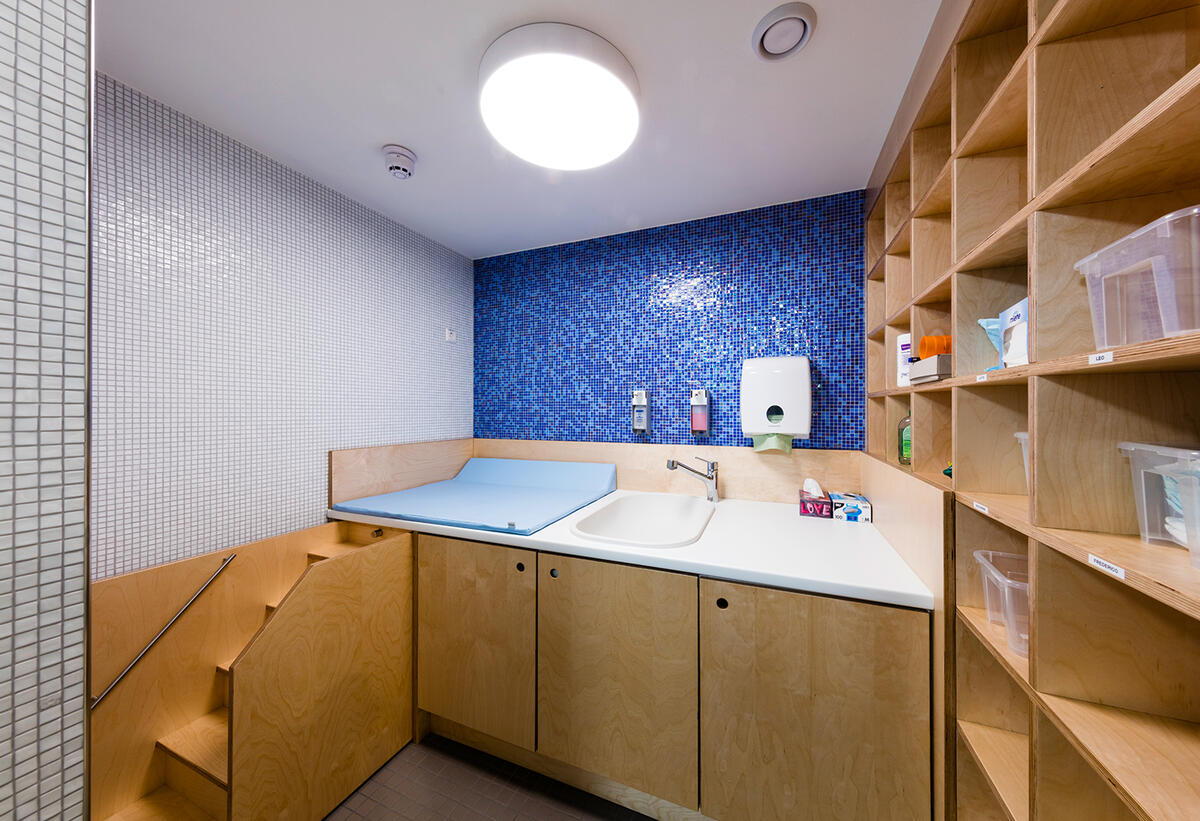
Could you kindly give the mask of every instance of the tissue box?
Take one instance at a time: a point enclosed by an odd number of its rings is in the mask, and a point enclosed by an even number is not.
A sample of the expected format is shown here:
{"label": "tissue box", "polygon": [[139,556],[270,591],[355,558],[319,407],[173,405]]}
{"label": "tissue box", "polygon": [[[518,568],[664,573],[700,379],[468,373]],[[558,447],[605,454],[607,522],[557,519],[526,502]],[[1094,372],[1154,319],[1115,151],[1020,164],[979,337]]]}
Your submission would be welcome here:
{"label": "tissue box", "polygon": [[910,379],[912,384],[916,385],[940,380],[951,376],[952,356],[947,354],[940,354],[923,359],[910,365]]}
{"label": "tissue box", "polygon": [[831,499],[827,496],[816,496],[806,493],[801,489],[800,494],[799,505],[800,515],[805,516],[823,518],[833,518]]}
{"label": "tissue box", "polygon": [[872,512],[871,505],[868,499],[860,494],[850,493],[834,493],[829,494],[832,507],[832,518],[836,520],[860,522],[872,522]]}

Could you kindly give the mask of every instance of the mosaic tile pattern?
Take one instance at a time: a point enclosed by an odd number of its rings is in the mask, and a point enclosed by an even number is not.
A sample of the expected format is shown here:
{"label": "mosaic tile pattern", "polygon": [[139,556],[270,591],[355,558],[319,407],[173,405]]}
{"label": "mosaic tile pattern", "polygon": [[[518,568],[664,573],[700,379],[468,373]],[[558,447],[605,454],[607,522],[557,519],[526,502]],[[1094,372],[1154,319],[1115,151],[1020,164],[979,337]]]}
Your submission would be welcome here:
{"label": "mosaic tile pattern", "polygon": [[[794,442],[799,448],[862,449],[864,441],[862,316],[863,191],[830,196],[475,261],[475,436],[489,438],[750,445],[741,432],[738,403],[741,362],[747,357],[809,355],[813,369],[813,419],[810,439]],[[712,434],[696,440],[690,434],[688,390],[708,387],[712,396]],[[652,390],[652,434],[640,437],[630,431],[630,390]]]}
{"label": "mosaic tile pattern", "polygon": [[[97,82],[93,208],[92,577],[101,578],[322,523],[327,505],[327,450],[470,436],[472,428],[472,262],[182,114],[103,76]],[[454,329],[458,341],[446,342],[445,329]]]}
{"label": "mosaic tile pattern", "polygon": [[0,0],[0,819],[71,819],[83,817],[85,588],[86,584],[86,409],[88,14],[84,0]]}

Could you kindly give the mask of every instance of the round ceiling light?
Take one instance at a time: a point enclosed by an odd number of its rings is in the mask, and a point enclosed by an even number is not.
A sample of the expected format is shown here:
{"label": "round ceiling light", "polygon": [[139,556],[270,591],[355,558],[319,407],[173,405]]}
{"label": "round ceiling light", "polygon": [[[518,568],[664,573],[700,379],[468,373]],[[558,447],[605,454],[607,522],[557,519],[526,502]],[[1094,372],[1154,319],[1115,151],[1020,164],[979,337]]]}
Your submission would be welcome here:
{"label": "round ceiling light", "polygon": [[791,2],[779,6],[762,18],[754,30],[752,45],[757,55],[766,60],[783,59],[796,53],[808,43],[816,23],[816,14],[812,7],[805,3]]}
{"label": "round ceiling light", "polygon": [[531,163],[556,170],[582,170],[606,164],[624,153],[632,143],[639,129],[638,86],[633,67],[611,43],[586,29],[559,23],[534,23],[511,30],[494,41],[484,53],[479,70],[480,113],[488,130],[505,149]]}

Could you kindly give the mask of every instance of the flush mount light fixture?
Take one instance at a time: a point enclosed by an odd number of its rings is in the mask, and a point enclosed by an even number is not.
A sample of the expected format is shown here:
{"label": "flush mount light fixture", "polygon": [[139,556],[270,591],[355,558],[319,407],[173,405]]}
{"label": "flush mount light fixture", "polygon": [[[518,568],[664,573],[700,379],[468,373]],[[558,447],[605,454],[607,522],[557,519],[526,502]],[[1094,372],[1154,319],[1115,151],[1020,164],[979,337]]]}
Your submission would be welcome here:
{"label": "flush mount light fixture", "polygon": [[797,2],[788,2],[776,8],[763,17],[754,30],[752,46],[756,54],[766,60],[779,60],[793,55],[808,43],[816,24],[816,13],[809,4]]}
{"label": "flush mount light fixture", "polygon": [[587,30],[562,23],[534,23],[514,29],[497,38],[484,53],[479,70],[480,112],[487,129],[506,150],[531,163],[556,170],[582,170],[596,167],[612,161],[629,149],[639,129],[638,82],[631,64],[610,42]]}

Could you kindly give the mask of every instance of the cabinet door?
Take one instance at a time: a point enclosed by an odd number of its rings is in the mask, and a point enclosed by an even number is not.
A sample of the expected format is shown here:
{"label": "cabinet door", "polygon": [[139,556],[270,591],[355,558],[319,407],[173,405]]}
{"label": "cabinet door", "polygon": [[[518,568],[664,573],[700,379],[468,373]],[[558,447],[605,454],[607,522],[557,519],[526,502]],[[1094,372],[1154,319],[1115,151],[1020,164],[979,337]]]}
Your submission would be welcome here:
{"label": "cabinet door", "polygon": [[704,579],[700,584],[701,753],[702,813],[719,821],[928,819],[931,811],[929,614],[920,612]]}
{"label": "cabinet door", "polygon": [[539,557],[538,645],[538,752],[694,810],[698,805],[698,720],[697,577],[541,553]]}
{"label": "cabinet door", "polygon": [[535,749],[536,609],[536,552],[433,536],[421,535],[418,542],[417,593],[418,626],[417,631],[418,708],[529,750]]}

